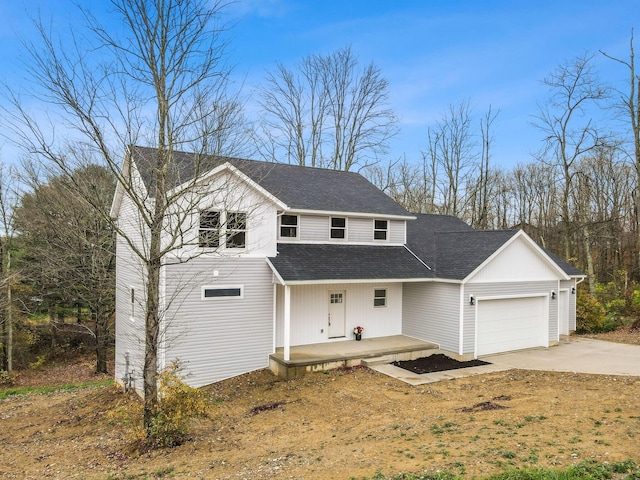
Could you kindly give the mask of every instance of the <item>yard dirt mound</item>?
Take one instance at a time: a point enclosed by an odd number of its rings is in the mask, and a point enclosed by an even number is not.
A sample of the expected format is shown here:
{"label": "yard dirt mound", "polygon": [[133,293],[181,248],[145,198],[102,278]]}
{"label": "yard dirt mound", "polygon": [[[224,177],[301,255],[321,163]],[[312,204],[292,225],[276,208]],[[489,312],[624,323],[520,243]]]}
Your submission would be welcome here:
{"label": "yard dirt mound", "polygon": [[209,417],[194,422],[191,440],[178,448],[137,453],[125,431],[115,424],[109,413],[134,399],[111,387],[94,387],[72,391],[11,397],[0,402],[0,477],[20,479],[61,478],[118,479],[159,478],[264,479],[270,478],[338,479],[372,477],[379,471],[387,475],[403,472],[431,472],[447,470],[469,479],[512,468],[539,467],[564,468],[589,457],[601,461],[620,461],[630,458],[640,463],[638,440],[640,433],[640,378],[539,372],[513,370],[413,387],[363,367],[312,374],[286,382],[263,370],[231,379],[204,389],[212,400]]}

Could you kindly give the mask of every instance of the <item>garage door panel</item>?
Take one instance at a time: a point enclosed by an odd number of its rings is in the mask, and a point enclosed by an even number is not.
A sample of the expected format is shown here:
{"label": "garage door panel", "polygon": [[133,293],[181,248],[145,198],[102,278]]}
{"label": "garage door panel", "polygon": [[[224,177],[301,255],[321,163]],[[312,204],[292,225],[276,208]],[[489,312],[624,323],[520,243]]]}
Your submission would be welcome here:
{"label": "garage door panel", "polygon": [[477,322],[477,355],[483,355],[546,345],[545,341],[548,319],[546,296],[534,297],[515,298],[492,300],[482,300],[478,301]]}

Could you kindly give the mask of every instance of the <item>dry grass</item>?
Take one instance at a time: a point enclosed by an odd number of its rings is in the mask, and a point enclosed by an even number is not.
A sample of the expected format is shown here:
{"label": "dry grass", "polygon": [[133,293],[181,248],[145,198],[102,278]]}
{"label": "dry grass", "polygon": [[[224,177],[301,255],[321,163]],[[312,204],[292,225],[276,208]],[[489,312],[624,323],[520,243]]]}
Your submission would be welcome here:
{"label": "dry grass", "polygon": [[509,468],[540,467],[563,468],[589,457],[602,461],[620,461],[629,458],[640,461],[637,445],[640,435],[640,382],[639,378],[517,371],[510,371],[414,387],[365,368],[313,374],[291,381],[281,381],[267,371],[254,372],[205,388],[212,401],[209,418],[196,421],[191,441],[174,449],[140,453],[132,449],[125,432],[115,427],[108,416],[120,403],[133,401],[109,387],[10,398],[0,403],[0,476],[7,478],[93,478],[97,479],[170,478],[262,479],[271,478],[334,478],[338,479],[372,477],[378,470],[386,474],[446,470],[472,479]]}

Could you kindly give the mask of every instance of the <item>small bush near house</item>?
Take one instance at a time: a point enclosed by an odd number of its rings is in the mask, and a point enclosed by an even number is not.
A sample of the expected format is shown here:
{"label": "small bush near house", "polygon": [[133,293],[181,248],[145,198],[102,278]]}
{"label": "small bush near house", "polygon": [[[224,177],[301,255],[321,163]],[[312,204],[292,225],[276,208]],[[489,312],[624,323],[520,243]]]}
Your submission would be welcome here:
{"label": "small bush near house", "polygon": [[208,399],[203,391],[189,386],[185,383],[180,362],[176,359],[158,376],[159,388],[159,400],[156,413],[150,428],[145,432],[142,425],[143,411],[143,405],[139,398],[128,398],[111,416],[117,423],[130,431],[132,440],[145,448],[173,447],[183,444],[188,438],[190,422],[196,417],[206,417],[209,404]]}
{"label": "small bush near house", "polygon": [[576,305],[576,329],[577,333],[598,333],[606,330],[605,314],[605,310],[601,303],[595,298],[585,292],[581,292],[581,294],[577,296]]}

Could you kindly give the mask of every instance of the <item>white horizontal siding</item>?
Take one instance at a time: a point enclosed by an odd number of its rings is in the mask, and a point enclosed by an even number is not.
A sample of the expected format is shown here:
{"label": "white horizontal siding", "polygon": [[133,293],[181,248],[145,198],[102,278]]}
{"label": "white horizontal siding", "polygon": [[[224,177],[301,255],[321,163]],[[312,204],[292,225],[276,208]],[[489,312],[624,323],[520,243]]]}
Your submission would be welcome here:
{"label": "white horizontal siding", "polygon": [[[472,295],[477,298],[481,297],[490,298],[501,298],[531,295],[550,295],[552,291],[558,291],[559,281],[555,281],[488,283],[469,283],[464,286],[463,305],[463,354],[473,354],[475,349],[475,321],[476,307],[467,300]],[[549,342],[558,341],[558,301],[549,301]]]}
{"label": "white horizontal siding", "polygon": [[460,285],[444,283],[406,283],[403,290],[403,326],[402,333],[408,336],[439,344],[440,348],[454,352],[458,352],[459,346],[460,311],[459,306]]}
{"label": "white horizontal siding", "polygon": [[[124,379],[127,374],[131,375],[134,388],[141,393],[143,392],[142,372],[143,372],[145,344],[144,313],[145,309],[146,285],[144,276],[145,268],[139,256],[135,254],[128,242],[119,234],[116,239],[116,304],[115,313],[116,317],[115,334],[115,378],[117,382],[124,383]],[[132,202],[129,197],[124,196],[120,209],[118,220],[119,227],[134,244],[141,248],[144,229],[140,223]],[[131,316],[131,288],[135,290],[134,317]]]}
{"label": "white horizontal siding", "polygon": [[389,235],[389,239],[390,243],[399,244],[404,244],[406,236],[405,233],[406,225],[406,221],[402,220],[391,220],[389,223],[390,232]]}
{"label": "white horizontal siding", "polygon": [[[168,266],[166,270],[166,297],[168,305],[164,336],[165,342],[165,364],[178,357],[184,364],[188,383],[193,386],[201,386],[250,371],[266,367],[268,363],[268,356],[273,350],[273,295],[272,274],[264,259],[217,259],[200,257],[184,264]],[[243,286],[243,298],[201,298],[202,286],[217,286]]]}
{"label": "white horizontal siding", "polygon": [[373,242],[373,219],[369,218],[349,218],[347,232],[348,238],[348,242],[353,243],[364,243]]}
{"label": "white horizontal siding", "polygon": [[330,233],[329,230],[329,217],[325,216],[311,215],[300,215],[300,227],[299,237],[301,242],[328,241]]}
{"label": "white horizontal siding", "polygon": [[572,289],[576,289],[576,282],[575,278],[570,280],[562,280],[560,283],[560,289],[567,289],[569,292],[568,305],[569,331],[576,331],[576,304],[577,292],[572,293]]}
{"label": "white horizontal siding", "polygon": [[[364,337],[371,338],[401,334],[402,310],[402,283],[378,284],[340,284],[291,286],[291,345],[301,345],[353,339],[352,330],[359,325],[365,328]],[[340,339],[329,339],[328,332],[329,291],[345,291],[345,337]],[[278,287],[277,304],[277,329],[276,346],[283,346],[283,325],[282,320],[283,302],[282,287]],[[387,288],[387,307],[373,307],[374,289]]]}

